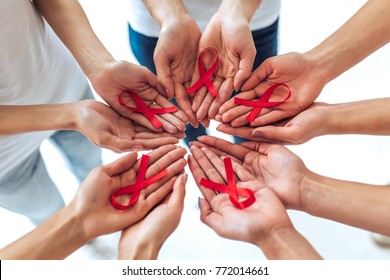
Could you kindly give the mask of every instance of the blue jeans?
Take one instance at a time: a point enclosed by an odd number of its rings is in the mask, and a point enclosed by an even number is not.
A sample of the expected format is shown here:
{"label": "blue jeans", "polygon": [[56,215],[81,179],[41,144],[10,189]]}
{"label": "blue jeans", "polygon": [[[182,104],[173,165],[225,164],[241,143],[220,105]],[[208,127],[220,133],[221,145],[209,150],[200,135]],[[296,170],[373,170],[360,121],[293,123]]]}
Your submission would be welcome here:
{"label": "blue jeans", "polygon": [[[12,170],[5,176],[0,179],[0,206],[12,211],[26,216],[31,220],[33,224],[38,225],[64,207],[64,201],[56,186],[50,177],[47,171],[38,147],[27,159]],[[92,168],[102,165],[101,156],[101,149],[90,142],[84,135],[77,131],[66,130],[55,132],[49,139],[59,150],[66,161],[68,166],[80,182],[85,178]],[[88,87],[82,99],[94,99],[90,88]]]}
{"label": "blue jeans", "polygon": [[[252,34],[255,45],[257,51],[253,66],[253,70],[257,68],[266,58],[277,55],[278,35],[278,19],[273,24],[263,29],[252,31]],[[158,38],[154,37],[148,37],[133,30],[129,23],[128,27],[130,40],[130,46],[134,55],[140,64],[146,67],[154,73],[156,74],[156,68],[153,59],[154,50],[156,46]],[[189,142],[196,140],[198,136],[206,134],[206,130],[201,124],[198,128],[194,128],[189,124],[186,129],[186,134],[187,136],[184,140],[187,146]],[[234,137],[234,143],[240,143],[247,140],[239,137]],[[238,93],[233,92],[232,97]]]}

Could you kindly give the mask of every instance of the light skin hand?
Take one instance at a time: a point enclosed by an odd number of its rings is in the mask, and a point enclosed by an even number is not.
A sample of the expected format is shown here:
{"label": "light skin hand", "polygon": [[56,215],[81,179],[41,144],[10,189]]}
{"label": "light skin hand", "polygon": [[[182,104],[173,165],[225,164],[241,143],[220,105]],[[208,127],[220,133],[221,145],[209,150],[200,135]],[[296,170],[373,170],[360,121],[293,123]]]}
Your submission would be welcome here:
{"label": "light skin hand", "polygon": [[[166,168],[168,172],[164,178],[142,190],[138,201],[129,209],[121,211],[113,208],[108,199],[114,190],[123,186],[134,184],[141,160],[136,161],[136,156],[130,155],[110,165],[104,166],[93,170],[89,177],[85,180],[79,190],[79,194],[74,202],[75,207],[83,218],[83,225],[86,236],[92,238],[126,228],[142,219],[146,214],[172,190],[173,184],[165,184],[173,177],[182,172],[186,164],[184,157],[186,150],[182,148],[178,148],[173,145],[166,145],[151,152],[146,175],[147,179]],[[99,196],[89,190],[91,185],[98,185],[101,192]],[[125,205],[130,197],[122,196],[117,198],[118,202]]]}
{"label": "light skin hand", "polygon": [[187,116],[190,122],[195,127],[199,126],[196,118],[195,114],[192,110],[192,102],[191,98],[185,90],[190,87],[191,79],[196,64],[198,43],[201,35],[201,32],[195,20],[188,14],[176,16],[171,17],[163,23],[154,54],[154,60],[159,80],[165,87],[169,93],[169,97],[175,97],[178,104]]}
{"label": "light skin hand", "polygon": [[[256,69],[242,87],[243,92],[236,96],[243,99],[251,100],[258,99],[270,86],[280,83],[284,83],[288,85],[291,90],[291,97],[286,102],[271,108],[263,108],[261,114],[250,125],[256,127],[279,121],[298,114],[312,104],[319,95],[328,80],[318,67],[315,62],[309,59],[306,55],[297,53],[289,53],[277,56],[268,59]],[[252,108],[234,104],[234,98],[224,104],[219,110],[218,120],[224,123],[230,123],[231,126],[238,127],[248,124],[246,118]],[[282,101],[286,96],[286,90],[281,87],[271,96],[270,101]]]}
{"label": "light skin hand", "polygon": [[[196,114],[198,120],[202,120],[206,118],[213,119],[217,113],[220,106],[228,100],[234,90],[239,89],[243,82],[250,76],[256,52],[248,21],[245,17],[240,17],[236,15],[231,17],[225,13],[217,13],[212,18],[206,28],[199,42],[199,52],[205,48],[212,47],[218,51],[219,63],[218,67],[214,75],[213,83],[219,94],[216,98],[208,94],[205,86],[201,87],[195,94],[192,109]],[[196,67],[192,80],[192,84],[199,79],[199,69]],[[204,61],[207,70],[211,64],[211,61]]]}
{"label": "light skin hand", "polygon": [[203,149],[203,153],[210,161],[216,157],[228,156],[240,164],[258,180],[264,185],[271,188],[276,192],[280,199],[287,208],[296,209],[303,209],[302,200],[302,183],[308,171],[301,159],[299,158],[283,146],[264,143],[248,142],[237,145],[224,140],[209,136],[200,136],[198,142],[192,142],[191,149]]}
{"label": "light skin hand", "polygon": [[165,197],[163,201],[149,213],[139,222],[122,231],[119,243],[118,259],[157,259],[160,250],[164,243],[175,230],[178,226],[180,222],[182,212],[184,207],[185,187],[187,179],[187,174],[183,174],[177,177],[173,177],[170,181],[174,181],[173,186],[173,191]]}
{"label": "light skin hand", "polygon": [[280,121],[273,124],[257,127],[251,127],[245,126],[236,128],[229,124],[223,124],[218,126],[218,130],[224,133],[238,136],[255,141],[258,141],[277,144],[300,144],[306,142],[315,137],[331,133],[331,132],[336,130],[330,123],[330,119],[334,119],[330,113],[330,108],[333,106],[323,103],[315,103],[297,115],[289,119]]}
{"label": "light skin hand", "polygon": [[254,176],[238,163],[233,161],[233,169],[239,181],[237,187],[251,189],[254,193],[256,200],[252,205],[244,209],[238,209],[231,202],[227,194],[223,193],[219,194],[200,186],[200,180],[204,178],[225,184],[225,174],[224,165],[222,159],[209,150],[192,148],[193,156],[189,158],[189,166],[197,184],[205,198],[199,200],[199,205],[201,213],[201,220],[219,235],[226,238],[253,243],[262,249],[267,258],[272,259],[318,259],[320,257],[311,246],[294,228],[288,216],[285,208],[273,190],[263,185],[262,182],[255,180]]}
{"label": "light skin hand", "polygon": [[130,107],[137,107],[134,101],[123,91],[130,90],[138,94],[149,107],[150,104],[152,108],[170,107],[174,105],[164,96],[165,92],[159,83],[156,76],[146,68],[124,61],[114,61],[105,64],[101,69],[97,68],[91,80],[93,87],[102,98],[113,108],[120,114],[131,119],[153,131],[160,132],[164,130],[170,133],[177,133],[185,130],[185,126],[188,121],[187,116],[180,110],[174,113],[160,115],[156,115],[162,124],[162,128],[156,129],[144,115],[133,111],[119,104],[118,97],[122,93],[122,98],[126,105]]}
{"label": "light skin hand", "polygon": [[104,148],[107,148],[115,152],[123,152],[133,150],[150,149],[159,147],[168,144],[176,144],[179,138],[184,137],[183,133],[177,133],[175,136],[165,132],[157,132],[151,131],[144,127],[135,124],[130,120],[120,115],[108,106],[100,102],[91,100],[84,100],[74,104],[76,129],[82,133],[93,143]]}

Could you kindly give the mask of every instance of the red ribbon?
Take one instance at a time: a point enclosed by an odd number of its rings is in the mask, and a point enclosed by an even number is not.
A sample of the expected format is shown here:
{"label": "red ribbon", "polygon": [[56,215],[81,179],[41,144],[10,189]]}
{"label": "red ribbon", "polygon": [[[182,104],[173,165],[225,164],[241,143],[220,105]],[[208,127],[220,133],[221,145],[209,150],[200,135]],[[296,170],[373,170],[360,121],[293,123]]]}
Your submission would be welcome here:
{"label": "red ribbon", "polygon": [[139,107],[130,107],[126,105],[122,98],[122,93],[118,96],[118,100],[119,104],[129,109],[139,113],[143,113],[149,120],[153,125],[155,128],[159,128],[163,125],[162,124],[157,118],[154,114],[159,114],[172,113],[177,111],[179,109],[175,106],[173,106],[166,108],[149,108],[144,102],[137,94],[132,91],[128,90],[129,91],[125,91],[133,100],[136,104]]}
{"label": "red ribbon", "polygon": [[[221,193],[228,193],[231,201],[237,208],[242,209],[246,208],[253,204],[256,200],[256,199],[252,190],[245,188],[237,188],[233,170],[231,158],[225,158],[224,160],[225,170],[227,175],[227,179],[228,185],[224,185],[210,181],[204,178],[201,179],[200,184],[205,187]],[[238,196],[245,197],[247,198],[243,201],[239,201]]]}
{"label": "red ribbon", "polygon": [[[139,169],[136,181],[133,185],[124,186],[116,190],[111,196],[110,201],[113,207],[119,210],[125,210],[131,207],[135,203],[136,203],[140,195],[141,190],[146,187],[156,182],[162,178],[168,173],[167,168],[153,176],[148,179],[145,179],[148,164],[149,156],[147,155],[142,155]],[[116,197],[123,195],[131,195],[131,196],[127,205],[123,205],[116,201]]]}
{"label": "red ribbon", "polygon": [[[199,79],[194,85],[187,89],[187,93],[192,94],[194,94],[198,89],[204,85],[206,86],[209,92],[213,97],[218,96],[218,93],[213,84],[211,80],[212,77],[218,66],[218,52],[216,49],[212,48],[204,48],[199,55],[198,60],[198,67],[200,75]],[[206,71],[206,70],[203,65],[202,61],[202,57],[204,56],[206,52],[213,52],[216,54],[216,58],[212,65],[210,69]]]}
{"label": "red ribbon", "polygon": [[[259,100],[247,100],[235,97],[234,99],[234,103],[236,104],[254,107],[250,114],[248,115],[246,119],[250,122],[252,122],[260,113],[262,109],[262,108],[275,106],[283,103],[287,101],[291,96],[291,91],[288,85],[284,83],[279,83],[273,85],[267,89],[263,95],[261,96]],[[288,91],[288,95],[284,100],[276,102],[269,102],[269,100],[275,89],[282,86],[287,87]]]}

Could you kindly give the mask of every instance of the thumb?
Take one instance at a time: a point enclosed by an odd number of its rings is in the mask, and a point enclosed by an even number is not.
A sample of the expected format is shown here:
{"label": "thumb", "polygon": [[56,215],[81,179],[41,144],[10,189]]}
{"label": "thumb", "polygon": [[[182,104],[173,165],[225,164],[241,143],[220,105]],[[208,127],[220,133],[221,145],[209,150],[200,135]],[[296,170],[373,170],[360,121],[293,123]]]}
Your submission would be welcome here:
{"label": "thumb", "polygon": [[270,140],[283,141],[287,142],[291,142],[293,139],[294,131],[290,128],[292,127],[288,127],[282,126],[284,127],[272,126],[262,126],[264,127],[259,127],[253,130],[252,135],[253,137],[260,138],[264,138]]}
{"label": "thumb", "polygon": [[167,56],[159,55],[155,57],[154,61],[155,59],[156,70],[159,81],[162,85],[167,93],[167,97],[170,99],[174,97],[175,89],[175,87],[170,67],[170,61],[169,61]]}
{"label": "thumb", "polygon": [[245,51],[244,53],[243,51],[239,64],[239,69],[234,77],[233,85],[234,87],[235,92],[236,91],[240,90],[242,85],[251,75],[253,65],[255,56],[255,50],[254,52],[250,51]]}
{"label": "thumb", "polygon": [[270,65],[270,59],[266,59],[252,74],[249,78],[243,85],[241,89],[243,91],[247,91],[252,89],[259,85],[259,84],[269,76],[269,71],[268,69]]}

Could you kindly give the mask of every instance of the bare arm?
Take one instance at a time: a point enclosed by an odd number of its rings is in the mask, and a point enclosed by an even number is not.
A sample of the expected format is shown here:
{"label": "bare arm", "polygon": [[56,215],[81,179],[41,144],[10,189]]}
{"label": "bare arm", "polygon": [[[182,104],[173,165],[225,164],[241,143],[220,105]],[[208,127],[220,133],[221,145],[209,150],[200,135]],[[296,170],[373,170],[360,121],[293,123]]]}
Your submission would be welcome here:
{"label": "bare arm", "polygon": [[352,17],[341,27],[319,45],[305,54],[315,60],[329,81],[337,77],[344,72],[358,63],[366,57],[389,42],[390,40],[390,2],[386,0],[370,0]]}

